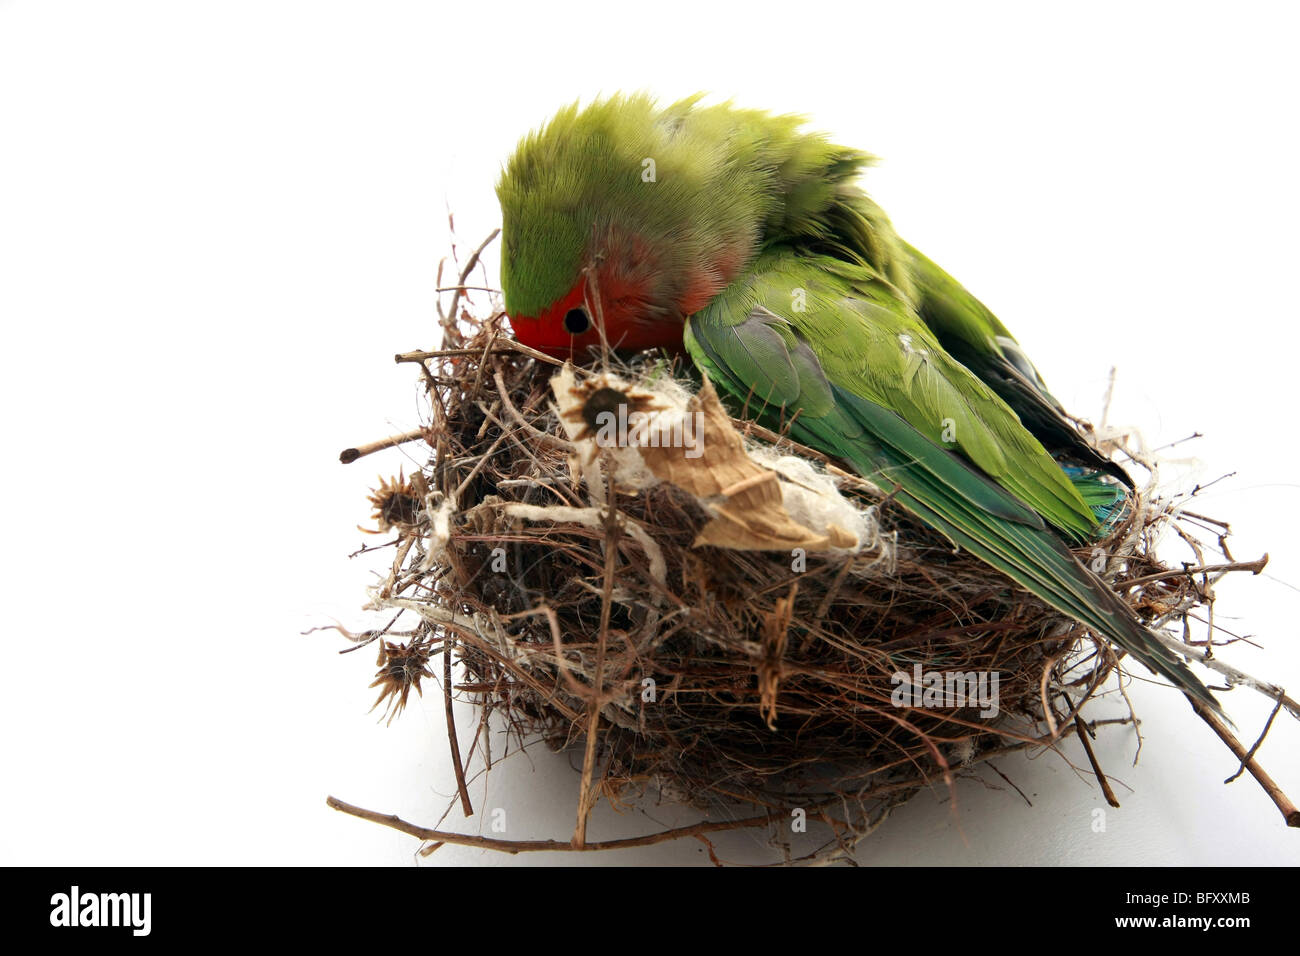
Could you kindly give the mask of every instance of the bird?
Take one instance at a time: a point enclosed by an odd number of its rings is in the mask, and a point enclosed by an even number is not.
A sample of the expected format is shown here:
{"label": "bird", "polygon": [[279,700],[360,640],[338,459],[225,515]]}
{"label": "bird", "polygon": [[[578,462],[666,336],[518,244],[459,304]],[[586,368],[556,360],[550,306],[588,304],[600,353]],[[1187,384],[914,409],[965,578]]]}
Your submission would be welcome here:
{"label": "bird", "polygon": [[1179,656],[1167,648],[1119,595],[1070,550],[1096,538],[1109,507],[1134,485],[1127,471],[1089,445],[1010,332],[979,300],[896,233],[887,215],[863,190],[859,177],[876,158],[805,129],[804,117],[702,102],[701,94],[662,106],[648,93],[629,93],[569,104],[519,142],[496,183],[502,216],[501,288],[505,312],[517,341],[555,357],[580,360],[596,349],[682,351],[716,387],[756,418],[780,422],[791,438],[843,462],[884,490],[912,515],[1055,609],[1105,638],[1200,703],[1221,714],[1220,703]]}

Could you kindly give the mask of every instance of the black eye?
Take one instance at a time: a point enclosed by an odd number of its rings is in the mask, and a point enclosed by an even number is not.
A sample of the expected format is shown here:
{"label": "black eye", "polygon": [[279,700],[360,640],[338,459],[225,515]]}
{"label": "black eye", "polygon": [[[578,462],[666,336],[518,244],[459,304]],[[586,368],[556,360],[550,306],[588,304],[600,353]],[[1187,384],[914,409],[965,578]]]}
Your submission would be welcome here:
{"label": "black eye", "polygon": [[587,311],[581,307],[575,307],[567,312],[564,318],[564,326],[569,333],[575,335],[580,334],[588,330],[591,324]]}

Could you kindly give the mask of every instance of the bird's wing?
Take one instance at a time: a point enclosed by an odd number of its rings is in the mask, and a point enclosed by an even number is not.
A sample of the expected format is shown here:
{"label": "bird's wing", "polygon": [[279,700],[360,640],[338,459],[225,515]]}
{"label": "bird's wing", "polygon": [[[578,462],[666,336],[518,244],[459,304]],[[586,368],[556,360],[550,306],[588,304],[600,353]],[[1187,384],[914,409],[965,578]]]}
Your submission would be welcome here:
{"label": "bird's wing", "polygon": [[[1095,517],[1061,468],[991,389],[949,356],[893,287],[875,279],[870,269],[823,257],[778,252],[765,255],[748,274],[713,301],[704,320],[718,328],[713,341],[746,384],[757,382],[767,369],[766,352],[803,346],[831,386],[856,399],[865,400],[891,412],[931,442],[965,457],[978,471],[1071,538],[1082,542],[1095,527]],[[790,381],[776,381],[773,395],[755,394],[755,400],[777,406],[793,397]]]}
{"label": "bird's wing", "polygon": [[1132,489],[1133,481],[1121,465],[1102,456],[1071,422],[1020,345],[997,317],[945,271],[913,247],[904,243],[910,262],[918,314],[947,352],[982,380],[1016,413],[1023,425],[1050,451],[1111,475]]}
{"label": "bird's wing", "polygon": [[1152,669],[1217,710],[1217,702],[1182,661],[1165,649],[1106,584],[1083,567],[1039,515],[1066,531],[1091,528],[1094,518],[1067,478],[1006,405],[948,356],[891,287],[840,262],[777,252],[762,257],[749,272],[688,322],[685,340],[688,352],[723,391],[748,404],[749,412],[783,420],[795,439],[848,461],[859,473],[889,489],[897,485],[897,500],[920,518],[1055,608],[1114,641]]}

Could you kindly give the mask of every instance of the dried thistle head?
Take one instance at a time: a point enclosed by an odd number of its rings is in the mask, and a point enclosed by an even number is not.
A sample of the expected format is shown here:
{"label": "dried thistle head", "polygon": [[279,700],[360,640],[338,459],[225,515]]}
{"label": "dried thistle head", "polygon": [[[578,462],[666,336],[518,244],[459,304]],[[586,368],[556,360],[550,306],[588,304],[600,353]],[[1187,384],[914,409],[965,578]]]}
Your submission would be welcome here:
{"label": "dried thistle head", "polygon": [[381,692],[371,709],[372,711],[387,699],[388,703],[385,712],[388,716],[388,724],[405,709],[412,686],[422,696],[420,683],[423,678],[434,676],[427,666],[431,655],[428,645],[415,642],[405,645],[382,641],[377,662],[379,669],[375,680],[369,687],[381,686]]}
{"label": "dried thistle head", "polygon": [[567,421],[582,427],[573,437],[576,441],[594,438],[602,423],[601,415],[610,414],[618,418],[621,408],[624,420],[635,414],[646,415],[667,409],[653,393],[624,383],[605,375],[597,375],[573,386],[568,390],[576,401],[561,413]]}
{"label": "dried thistle head", "polygon": [[368,498],[373,510],[371,517],[377,524],[377,528],[373,529],[357,526],[363,532],[371,534],[382,534],[394,529],[402,533],[414,531],[428,487],[423,475],[417,472],[408,481],[399,469],[399,475],[391,480],[380,477],[380,484]]}

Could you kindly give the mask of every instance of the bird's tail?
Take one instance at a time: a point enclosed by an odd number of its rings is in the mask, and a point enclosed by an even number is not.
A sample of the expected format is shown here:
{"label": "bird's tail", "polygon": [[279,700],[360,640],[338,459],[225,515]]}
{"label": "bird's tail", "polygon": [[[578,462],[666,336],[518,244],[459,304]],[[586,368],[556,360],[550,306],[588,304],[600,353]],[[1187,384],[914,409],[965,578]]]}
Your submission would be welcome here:
{"label": "bird's tail", "polygon": [[928,524],[945,534],[956,545],[967,549],[1054,608],[1103,636],[1196,700],[1223,716],[1221,705],[1185,663],[1153,634],[1111,587],[1079,561],[1060,538],[1034,514],[1021,506],[1004,490],[909,427],[895,415],[843,390],[835,389],[839,405],[866,426],[879,441],[874,462],[863,453],[850,451],[850,460],[868,477],[885,479],[898,485],[897,500]]}

